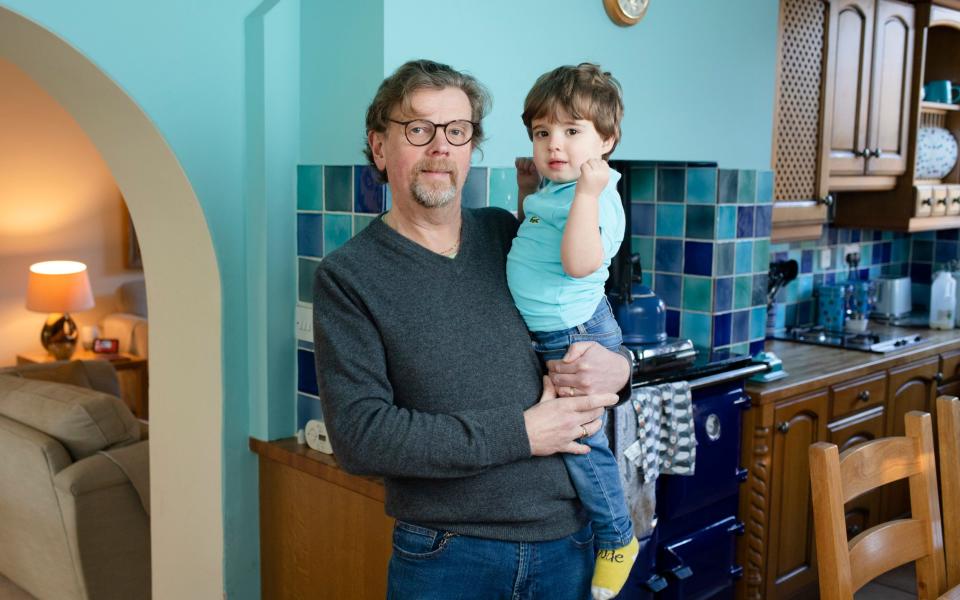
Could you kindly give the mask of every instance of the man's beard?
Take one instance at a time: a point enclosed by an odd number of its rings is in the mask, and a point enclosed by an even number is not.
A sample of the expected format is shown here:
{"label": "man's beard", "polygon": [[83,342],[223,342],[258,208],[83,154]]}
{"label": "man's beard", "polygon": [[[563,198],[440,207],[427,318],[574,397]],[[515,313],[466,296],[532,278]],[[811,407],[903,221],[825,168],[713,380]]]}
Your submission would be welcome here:
{"label": "man's beard", "polygon": [[[456,198],[457,192],[458,171],[455,163],[442,159],[425,159],[420,161],[414,166],[415,176],[410,188],[411,194],[417,203],[426,208],[441,208]],[[437,182],[428,183],[421,180],[419,176],[422,171],[447,171],[450,177],[449,183]]]}

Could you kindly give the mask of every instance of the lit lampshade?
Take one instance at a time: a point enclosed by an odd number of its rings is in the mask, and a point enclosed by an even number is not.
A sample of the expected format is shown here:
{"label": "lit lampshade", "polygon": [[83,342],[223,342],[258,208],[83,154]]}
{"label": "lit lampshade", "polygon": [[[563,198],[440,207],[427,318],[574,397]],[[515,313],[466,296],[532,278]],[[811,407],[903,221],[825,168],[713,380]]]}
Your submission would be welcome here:
{"label": "lit lampshade", "polygon": [[31,265],[28,282],[26,306],[28,310],[39,312],[50,313],[41,334],[41,340],[45,348],[59,360],[65,360],[71,357],[75,349],[78,335],[77,327],[68,313],[93,308],[94,302],[86,267],[83,263],[71,261],[49,261]]}

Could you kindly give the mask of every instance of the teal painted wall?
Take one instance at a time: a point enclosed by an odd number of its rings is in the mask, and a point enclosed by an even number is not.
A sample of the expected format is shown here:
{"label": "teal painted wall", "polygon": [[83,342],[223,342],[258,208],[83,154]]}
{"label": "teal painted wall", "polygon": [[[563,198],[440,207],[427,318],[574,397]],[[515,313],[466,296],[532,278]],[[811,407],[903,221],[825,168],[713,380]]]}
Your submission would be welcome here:
{"label": "teal painted wall", "polygon": [[[259,561],[256,460],[247,448],[250,432],[290,431],[294,416],[288,402],[293,392],[293,343],[291,335],[294,270],[288,259],[273,264],[269,258],[292,254],[295,166],[299,141],[299,5],[297,0],[220,0],[214,1],[172,0],[158,4],[103,0],[94,4],[57,0],[0,0],[0,4],[33,20],[70,43],[120,85],[155,123],[181,163],[200,201],[219,262],[223,303],[223,464],[225,595],[231,599],[259,597]],[[287,339],[287,352],[268,362],[267,350],[281,347]],[[248,290],[270,290],[273,298],[251,297]],[[279,392],[284,402],[270,403],[266,397]],[[244,325],[251,321],[265,324],[258,328]]]}
{"label": "teal painted wall", "polygon": [[383,77],[384,35],[384,0],[352,0],[348,2],[325,2],[309,0],[302,3],[301,38],[302,51],[301,72],[302,97],[301,110],[301,159],[303,164],[351,164],[364,162],[362,150],[365,139],[365,111]]}
{"label": "teal painted wall", "polygon": [[[599,0],[552,0],[548,3],[493,0],[479,4],[462,0],[380,0],[383,14],[383,75],[409,59],[427,57],[473,73],[494,92],[494,108],[486,122],[489,138],[475,165],[509,166],[516,155],[530,153],[530,144],[519,117],[524,97],[537,76],[557,66],[591,60],[610,70],[622,82],[626,107],[623,139],[614,156],[623,159],[712,160],[727,168],[770,168],[778,3],[768,0],[688,0],[682,1],[654,0],[643,22],[625,29],[611,23]],[[309,62],[324,66],[321,53],[309,51],[320,43],[304,39],[303,138],[301,158],[306,164],[354,164],[363,132],[353,129],[379,81],[374,59],[378,44],[360,45],[361,64],[350,78],[362,82],[329,107],[347,117],[332,130],[309,118],[310,111],[332,101],[324,95],[336,82],[334,76],[308,84]],[[314,4],[304,11],[303,31],[311,31],[321,23],[337,20],[333,9]],[[371,26],[379,20],[378,15],[368,13]],[[357,44],[345,37],[353,53]]]}

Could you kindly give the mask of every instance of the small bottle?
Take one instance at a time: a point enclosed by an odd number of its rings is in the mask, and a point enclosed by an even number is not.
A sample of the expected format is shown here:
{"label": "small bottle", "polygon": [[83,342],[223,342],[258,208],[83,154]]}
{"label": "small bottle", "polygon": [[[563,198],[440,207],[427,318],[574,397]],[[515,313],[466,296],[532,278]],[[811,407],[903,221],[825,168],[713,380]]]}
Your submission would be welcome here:
{"label": "small bottle", "polygon": [[957,282],[947,271],[938,271],[935,275],[931,286],[929,327],[933,329],[952,329],[955,324],[956,294]]}

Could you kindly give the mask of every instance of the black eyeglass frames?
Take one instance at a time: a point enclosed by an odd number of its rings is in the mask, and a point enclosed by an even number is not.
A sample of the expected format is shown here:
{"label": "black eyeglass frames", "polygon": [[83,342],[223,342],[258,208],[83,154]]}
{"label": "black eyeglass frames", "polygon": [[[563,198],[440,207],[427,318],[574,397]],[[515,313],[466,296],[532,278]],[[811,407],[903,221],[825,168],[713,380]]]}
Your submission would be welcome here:
{"label": "black eyeglass frames", "polygon": [[461,146],[471,141],[475,127],[479,124],[466,120],[456,120],[445,123],[435,123],[420,119],[408,121],[400,121],[392,119],[388,120],[404,127],[405,136],[409,143],[415,146],[423,146],[428,144],[434,139],[437,129],[443,129],[447,141],[453,146]]}

